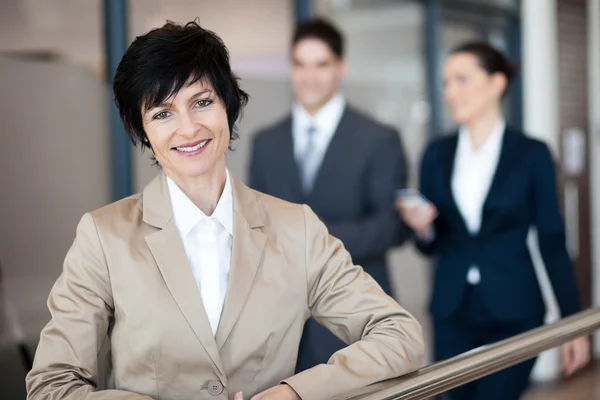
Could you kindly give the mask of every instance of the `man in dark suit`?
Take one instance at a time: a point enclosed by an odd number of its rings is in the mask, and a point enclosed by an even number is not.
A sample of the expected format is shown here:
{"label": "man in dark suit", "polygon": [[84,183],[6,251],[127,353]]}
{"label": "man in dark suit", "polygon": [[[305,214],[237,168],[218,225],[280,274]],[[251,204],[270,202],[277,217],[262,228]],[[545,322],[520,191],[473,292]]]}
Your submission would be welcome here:
{"label": "man in dark suit", "polygon": [[[341,240],[352,256],[355,263],[362,266],[380,285],[387,293],[392,294],[386,268],[386,251],[399,244],[407,237],[400,218],[393,210],[395,191],[405,186],[406,174],[406,163],[398,131],[380,124],[349,106],[338,90],[345,68],[343,53],[343,37],[335,27],[323,20],[311,20],[298,26],[293,38],[291,80],[296,99],[291,115],[255,136],[250,171],[250,185],[255,189],[291,202],[308,204],[325,223],[330,233]],[[313,320],[308,320],[300,347],[297,370],[301,371],[326,362],[334,352],[344,347],[344,343]]]}

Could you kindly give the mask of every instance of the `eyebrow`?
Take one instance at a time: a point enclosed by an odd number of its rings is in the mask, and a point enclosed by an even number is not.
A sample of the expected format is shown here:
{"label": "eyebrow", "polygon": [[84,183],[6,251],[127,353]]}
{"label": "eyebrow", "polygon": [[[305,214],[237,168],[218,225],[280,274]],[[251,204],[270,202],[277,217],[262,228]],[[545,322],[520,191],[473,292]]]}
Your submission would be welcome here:
{"label": "eyebrow", "polygon": [[208,93],[208,94],[212,94],[214,90],[206,88],[208,89],[204,89],[198,92],[189,99],[196,99],[201,96]]}
{"label": "eyebrow", "polygon": [[[167,102],[168,101],[164,101],[152,108],[145,111],[144,114],[146,115],[158,109],[167,107],[167,108],[171,106],[173,101]],[[214,93],[212,89],[207,88],[201,90],[189,98],[192,100],[194,100],[208,93],[210,94]]]}

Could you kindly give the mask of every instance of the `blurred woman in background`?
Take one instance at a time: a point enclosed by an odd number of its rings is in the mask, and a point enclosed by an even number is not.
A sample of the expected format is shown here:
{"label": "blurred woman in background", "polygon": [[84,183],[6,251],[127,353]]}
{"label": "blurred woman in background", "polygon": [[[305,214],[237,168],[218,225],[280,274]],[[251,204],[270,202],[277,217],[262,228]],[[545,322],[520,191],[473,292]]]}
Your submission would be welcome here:
{"label": "blurred woman in background", "polygon": [[[475,348],[507,338],[540,326],[544,323],[545,307],[526,240],[531,225],[537,228],[540,250],[563,317],[582,310],[571,262],[565,244],[565,233],[558,202],[555,167],[551,153],[546,145],[507,125],[502,112],[502,100],[514,70],[507,58],[487,43],[466,43],[452,51],[444,63],[444,96],[453,118],[459,126],[458,132],[435,141],[425,150],[420,171],[420,191],[427,200],[416,207],[401,197],[396,204],[403,219],[414,231],[417,246],[424,254],[437,256],[432,300],[430,310],[433,316],[435,356],[437,360],[447,359]],[[451,391],[446,395],[455,400],[486,399],[516,400],[525,391],[535,358]],[[589,362],[589,340],[584,336],[564,345],[562,350],[564,374],[569,375]]]}

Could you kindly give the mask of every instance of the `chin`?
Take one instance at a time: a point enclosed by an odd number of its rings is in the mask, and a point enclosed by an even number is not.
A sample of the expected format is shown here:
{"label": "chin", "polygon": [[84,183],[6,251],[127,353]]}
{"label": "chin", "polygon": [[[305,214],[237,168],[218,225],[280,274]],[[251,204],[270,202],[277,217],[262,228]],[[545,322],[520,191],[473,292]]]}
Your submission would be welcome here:
{"label": "chin", "polygon": [[462,112],[456,112],[451,114],[453,119],[456,124],[463,125],[467,123],[471,118],[471,117],[468,113]]}
{"label": "chin", "polygon": [[322,97],[311,96],[309,97],[305,97],[305,98],[301,103],[307,108],[317,108],[321,106],[324,102]]}
{"label": "chin", "polygon": [[212,171],[212,170],[211,166],[201,165],[187,165],[189,166],[184,166],[178,171],[181,175],[189,178],[193,178],[202,176]]}

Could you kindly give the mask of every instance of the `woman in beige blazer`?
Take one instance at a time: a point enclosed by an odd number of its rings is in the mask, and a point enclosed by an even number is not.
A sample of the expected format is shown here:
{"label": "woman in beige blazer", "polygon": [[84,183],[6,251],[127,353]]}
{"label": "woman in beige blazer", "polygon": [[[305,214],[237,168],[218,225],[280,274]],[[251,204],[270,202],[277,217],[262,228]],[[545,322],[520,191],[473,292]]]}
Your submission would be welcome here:
{"label": "woman in beige blazer", "polygon": [[[236,136],[233,126],[247,100],[230,68],[228,53],[220,38],[193,22],[183,26],[170,23],[136,39],[124,55],[115,77],[114,90],[121,117],[133,141],[151,149],[162,171],[142,192],[85,215],[79,224],[74,242],[66,257],[63,270],[48,299],[52,319],[42,332],[33,367],[27,378],[28,399],[119,399],[231,399],[243,391],[245,399],[330,399],[381,380],[415,371],[423,361],[423,343],[420,325],[353,262],[339,240],[331,237],[317,216],[306,206],[292,204],[249,189],[226,172],[225,152]],[[332,356],[328,363],[293,376],[303,324],[312,316],[350,345]],[[99,391],[98,351],[108,337],[110,341],[115,390]]]}

